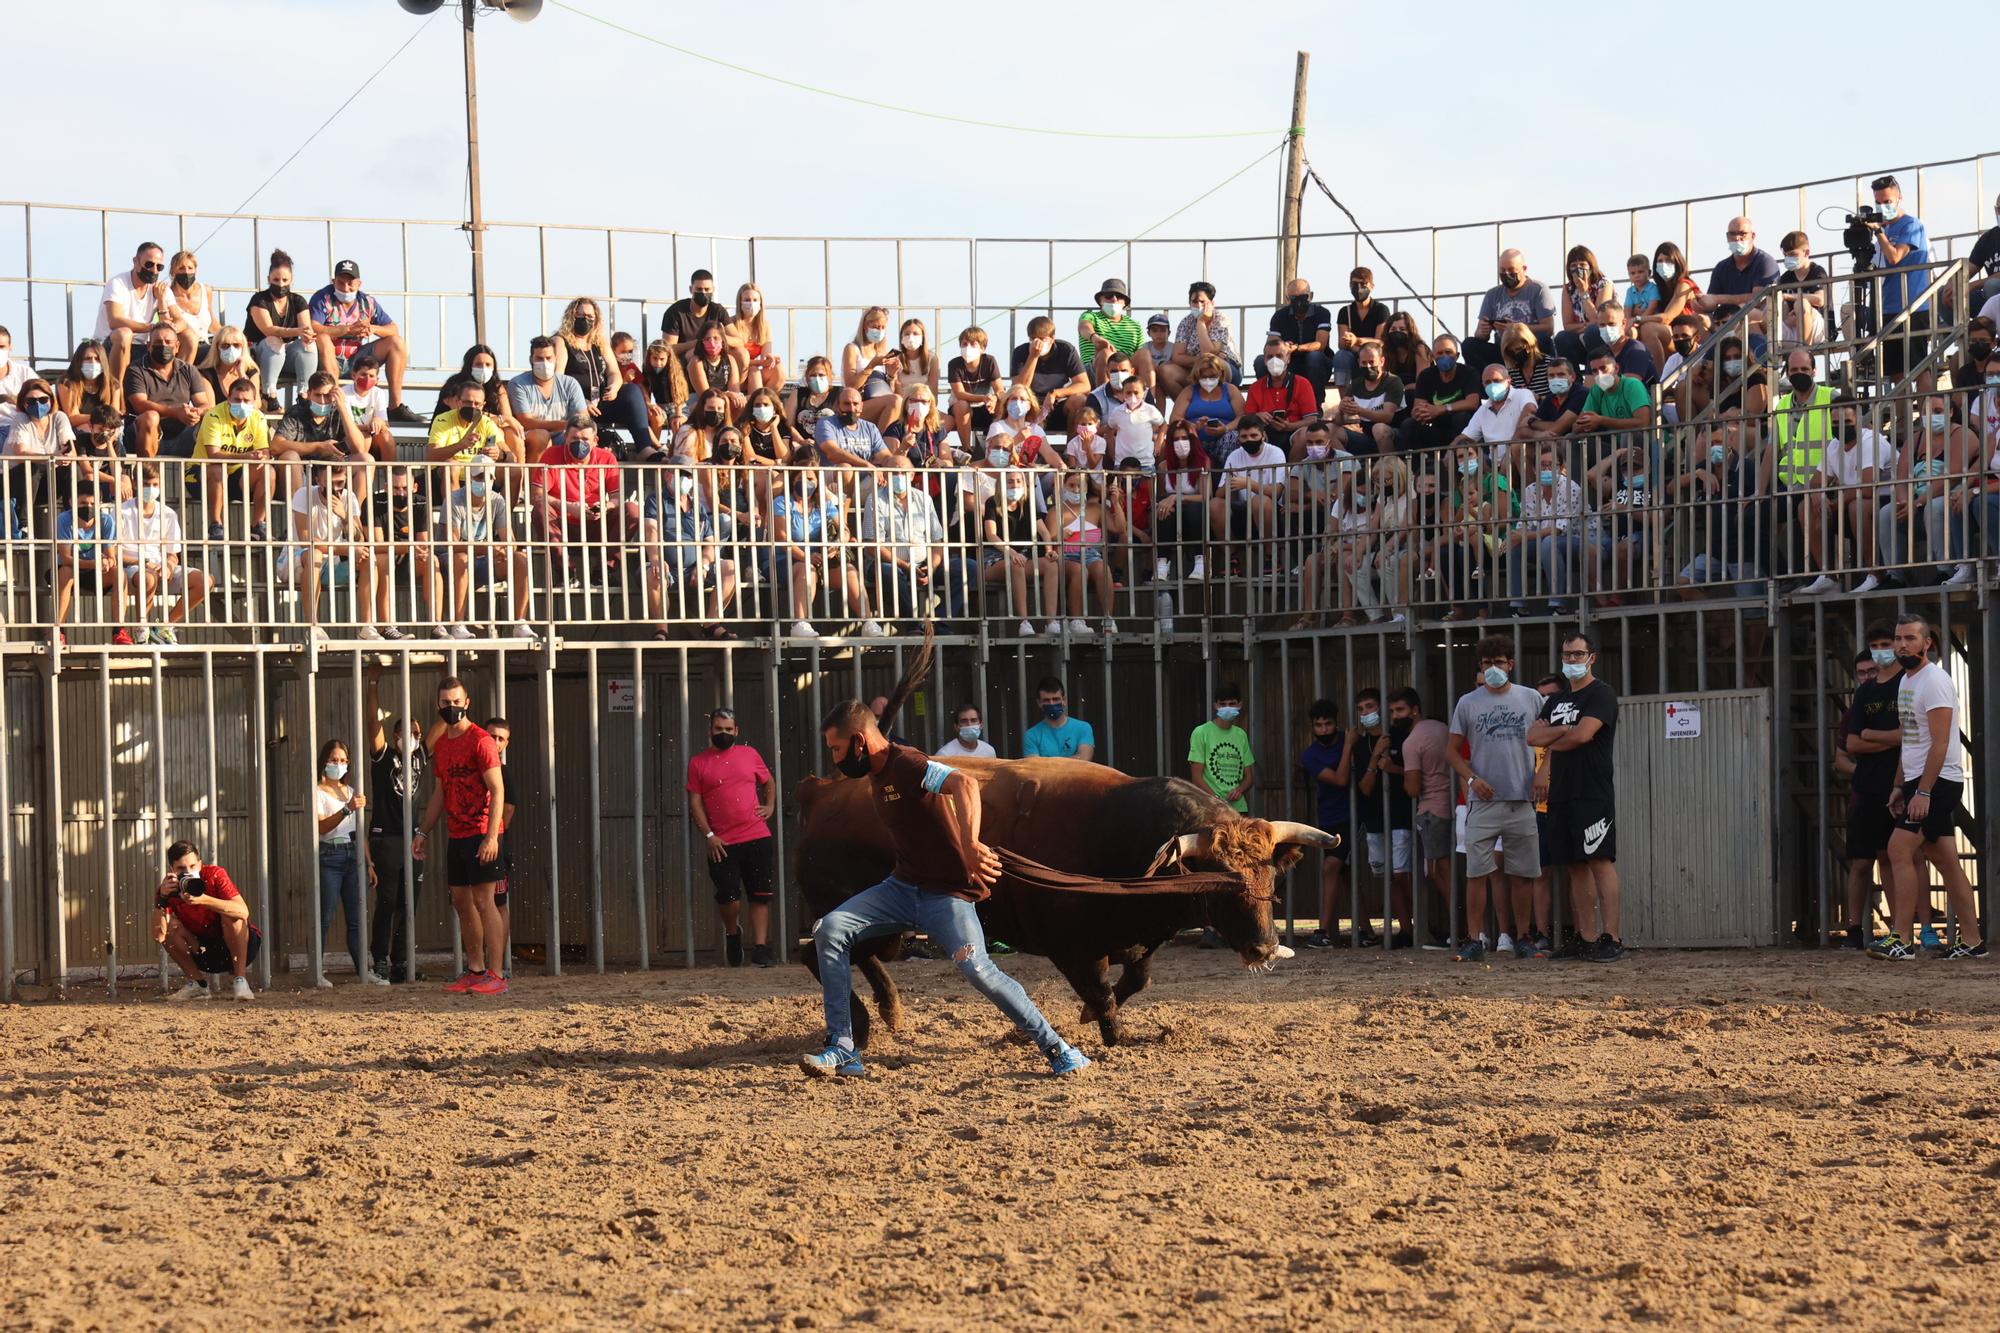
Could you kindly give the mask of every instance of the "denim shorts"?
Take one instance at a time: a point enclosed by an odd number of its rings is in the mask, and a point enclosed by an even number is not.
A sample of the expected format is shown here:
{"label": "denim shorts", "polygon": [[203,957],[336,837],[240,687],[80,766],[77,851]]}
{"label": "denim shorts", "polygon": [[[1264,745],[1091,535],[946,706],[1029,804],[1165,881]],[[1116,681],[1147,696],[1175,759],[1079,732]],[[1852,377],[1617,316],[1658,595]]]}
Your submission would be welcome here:
{"label": "denim shorts", "polygon": [[1065,548],[1062,553],[1065,561],[1072,563],[1080,563],[1086,568],[1104,561],[1103,550],[1097,546],[1086,546],[1078,548]]}

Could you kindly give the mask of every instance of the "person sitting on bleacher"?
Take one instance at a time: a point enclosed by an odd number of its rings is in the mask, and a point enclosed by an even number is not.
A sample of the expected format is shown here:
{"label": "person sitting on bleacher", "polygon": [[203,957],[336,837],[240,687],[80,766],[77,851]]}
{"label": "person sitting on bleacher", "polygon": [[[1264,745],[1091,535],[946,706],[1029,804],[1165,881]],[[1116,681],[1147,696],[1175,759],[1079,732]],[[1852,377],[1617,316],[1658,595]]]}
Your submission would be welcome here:
{"label": "person sitting on bleacher", "polygon": [[[249,356],[249,345],[243,331],[235,326],[223,326],[216,335],[207,355],[202,359],[198,367],[218,406],[226,402],[230,386],[239,379],[246,378],[255,385],[260,384],[258,369]],[[260,411],[262,395],[260,391]]]}
{"label": "person sitting on bleacher", "polygon": [[360,288],[359,264],[345,258],[335,265],[332,283],[312,296],[308,311],[317,341],[320,365],[336,373],[353,373],[353,365],[364,356],[387,368],[387,420],[400,424],[421,424],[421,419],[402,402],[403,373],[408,361],[407,342],[383,306]]}
{"label": "person sitting on bleacher", "polygon": [[0,443],[7,462],[5,499],[12,503],[11,532],[31,531],[44,538],[51,529],[51,510],[68,498],[57,493],[60,478],[51,460],[75,454],[74,438],[68,420],[55,409],[55,394],[45,380],[30,377],[22,385],[19,398],[20,412]]}
{"label": "person sitting on bleacher", "polygon": [[122,392],[118,382],[107,372],[108,352],[96,339],[85,339],[77,345],[68,366],[55,385],[58,410],[66,416],[74,434],[80,439],[84,435],[97,408],[107,406],[115,413],[122,413]]}
{"label": "person sitting on bleacher", "polygon": [[418,484],[411,467],[393,466],[386,469],[387,478],[374,493],[369,502],[369,524],[379,553],[382,581],[381,632],[385,640],[398,641],[411,637],[397,626],[396,603],[407,594],[411,622],[418,621],[416,602],[418,583],[411,581],[412,573],[424,591],[434,615],[441,607],[437,566],[431,554],[432,512],[428,487]]}
{"label": "person sitting on bleacher", "polygon": [[211,391],[190,363],[177,357],[179,338],[169,325],[156,325],[148,335],[146,359],[134,362],[125,373],[123,388],[127,416],[127,439],[136,442],[139,454],[150,459],[161,455],[184,459],[192,455],[196,440],[196,429],[204,413],[215,404]]}
{"label": "person sitting on bleacher", "polygon": [[321,370],[309,375],[305,391],[291,406],[277,424],[274,451],[279,461],[363,461],[369,456],[367,441],[353,417],[342,408],[340,386],[332,372]]}
{"label": "person sitting on bleacher", "polygon": [[134,492],[134,477],[132,469],[124,464],[120,443],[121,430],[121,414],[108,403],[100,402],[93,408],[86,428],[76,433],[77,460],[76,471],[78,489],[92,489],[104,504],[115,505],[131,498]]}
{"label": "person sitting on bleacher", "polygon": [[441,387],[431,424],[434,429],[439,418],[455,415],[461,406],[461,390],[468,382],[482,389],[482,409],[501,433],[503,451],[510,462],[519,465],[527,460],[525,430],[513,414],[507,382],[499,378],[497,359],[490,347],[477,343],[467,349],[460,369],[447,378]]}
{"label": "person sitting on bleacher", "polygon": [[74,505],[57,516],[55,527],[56,553],[56,623],[65,624],[76,589],[80,583],[86,595],[109,590],[114,600],[114,623],[120,624],[112,642],[127,646],[133,642],[129,632],[121,626],[125,617],[124,586],[118,575],[115,547],[117,510],[114,504],[100,503],[95,490],[86,488],[77,493]]}
{"label": "person sitting on bleacher", "polygon": [[[174,625],[183,622],[205,596],[209,581],[203,571],[187,568],[182,561],[182,533],[177,514],[165,503],[159,462],[148,460],[139,465],[138,498],[121,505],[115,524],[118,557],[124,582],[137,599],[140,628],[138,643],[175,644]],[[178,602],[168,611],[160,628],[150,626],[154,601],[163,594],[178,596]],[[165,338],[175,340],[171,330],[165,330]]]}
{"label": "person sitting on bleacher", "polygon": [[843,387],[836,395],[833,415],[821,417],[815,428],[814,443],[820,458],[826,462],[856,467],[878,465],[888,449],[886,442],[877,426],[863,416],[864,406],[861,391],[852,387]]}
{"label": "person sitting on bleacher", "polygon": [[1094,384],[1102,384],[1112,371],[1114,358],[1125,361],[1129,372],[1137,375],[1150,392],[1155,376],[1144,329],[1130,314],[1129,294],[1124,281],[1115,277],[1105,279],[1095,297],[1098,309],[1083,312],[1079,320],[1077,346],[1087,357],[1089,377]]}
{"label": "person sitting on bleacher", "polygon": [[599,419],[600,427],[615,427],[624,433],[632,450],[647,448],[652,442],[644,390],[635,383],[626,383],[609,330],[603,326],[596,302],[585,296],[570,301],[552,338],[558,372],[577,381],[589,411]]}
{"label": "person sitting on bleacher", "polygon": [[385,463],[396,458],[396,445],[389,428],[390,416],[387,392],[380,382],[380,366],[369,356],[360,356],[353,359],[351,386],[342,396],[342,404],[368,442],[369,449],[375,458]]}
{"label": "person sitting on bleacher", "polygon": [[574,415],[588,412],[581,387],[575,378],[558,372],[554,340],[539,335],[530,342],[530,369],[508,381],[508,394],[514,416],[524,430],[527,457],[538,460],[543,457]]}
{"label": "person sitting on bleacher", "polygon": [[1071,429],[1070,413],[1090,391],[1090,382],[1075,346],[1055,336],[1056,324],[1048,316],[1037,316],[1027,323],[1028,340],[1013,349],[1010,372],[1011,383],[1029,385],[1040,405],[1038,420],[1047,431],[1066,433]]}
{"label": "person sitting on bleacher", "polygon": [[737,580],[735,561],[722,556],[717,543],[717,528],[708,503],[714,495],[713,477],[701,478],[701,468],[687,464],[674,466],[667,484],[672,499],[661,523],[667,569],[675,588],[673,613],[675,619],[704,621],[704,633],[715,640],[735,638],[721,620],[736,596]]}
{"label": "person sitting on bleacher", "polygon": [[295,581],[312,636],[323,642],[327,636],[319,626],[319,595],[323,586],[332,596],[336,618],[342,609],[340,589],[349,588],[354,618],[361,623],[356,638],[373,641],[383,637],[374,625],[376,584],[374,554],[369,533],[363,523],[362,502],[349,483],[357,470],[346,466],[322,464],[309,469],[308,483],[294,492],[290,502],[292,532],[303,540],[280,554],[275,571],[281,580]]}
{"label": "person sitting on bleacher", "polygon": [[[165,264],[165,252],[157,243],[144,242],[135,249],[130,272],[114,274],[103,285],[93,336],[104,344],[109,362],[108,375],[122,383],[128,368],[143,358],[152,327],[159,321],[165,286],[161,279]],[[0,367],[0,392],[9,392],[4,383],[4,367]]]}
{"label": "person sitting on bleacher", "polygon": [[271,441],[254,380],[240,376],[230,383],[226,400],[204,414],[198,430],[194,458],[211,460],[201,472],[209,519],[207,536],[210,541],[225,541],[224,505],[226,493],[242,499],[247,489],[252,517],[249,536],[260,542],[268,537],[269,496],[274,481],[269,461],[272,456]]}
{"label": "person sitting on bleacher", "polygon": [[441,411],[432,423],[427,442],[426,461],[435,464],[450,463],[449,477],[439,478],[435,474],[446,469],[432,469],[433,481],[429,489],[433,498],[441,496],[445,489],[456,486],[462,478],[464,466],[481,457],[493,463],[501,462],[505,456],[504,433],[496,418],[487,411],[488,394],[486,388],[471,378],[457,382],[455,400],[452,404],[440,403]]}
{"label": "person sitting on bleacher", "polygon": [[[655,623],[662,618],[658,521],[644,516],[639,501],[624,499],[621,487],[621,470],[613,452],[599,445],[595,421],[580,409],[565,424],[562,438],[551,443],[536,462],[531,479],[532,504],[544,538],[551,544],[550,565],[567,572],[594,578],[620,559],[627,542],[642,541],[649,609]],[[656,638],[668,638],[664,624],[657,625]]]}
{"label": "person sitting on bleacher", "polygon": [[319,367],[319,347],[309,314],[308,298],[292,290],[292,260],[281,248],[270,252],[266,288],[250,297],[243,324],[265,393],[263,405],[266,411],[278,411],[275,392],[284,376],[302,389]]}
{"label": "person sitting on bleacher", "polygon": [[513,638],[534,639],[535,633],[527,619],[532,615],[532,586],[527,549],[515,543],[511,512],[496,487],[493,464],[484,460],[474,463],[466,473],[464,485],[451,492],[446,510],[452,606],[449,624],[440,624],[440,632],[458,641],[476,637],[467,622],[467,603],[473,591],[485,591],[497,634],[503,606],[511,608]]}

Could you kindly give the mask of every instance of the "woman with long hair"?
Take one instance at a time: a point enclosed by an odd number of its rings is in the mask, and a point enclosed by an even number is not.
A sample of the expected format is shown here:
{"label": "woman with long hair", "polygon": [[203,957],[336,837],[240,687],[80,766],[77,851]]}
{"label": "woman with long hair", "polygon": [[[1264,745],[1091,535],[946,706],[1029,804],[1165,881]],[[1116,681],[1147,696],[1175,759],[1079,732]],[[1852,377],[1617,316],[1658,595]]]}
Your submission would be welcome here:
{"label": "woman with long hair", "polygon": [[842,348],[842,385],[859,390],[862,399],[861,416],[883,430],[901,414],[903,403],[894,386],[903,368],[901,350],[888,344],[889,314],[883,306],[871,306],[861,313],[853,339]]}
{"label": "woman with long hair", "polygon": [[325,974],[325,949],[337,908],[344,913],[349,952],[361,984],[387,986],[389,981],[371,971],[368,954],[363,950],[363,871],[372,887],[377,877],[368,853],[368,841],[359,824],[365,810],[365,798],[345,781],[351,769],[350,752],[344,740],[330,737],[322,746],[319,755],[320,775],[314,789],[314,810],[317,823],[319,900],[322,931],[319,988],[331,988],[334,984]]}
{"label": "woman with long hair", "polygon": [[697,334],[694,346],[687,356],[686,368],[691,391],[698,396],[712,392],[724,395],[731,419],[740,413],[747,397],[744,387],[746,375],[740,352],[733,351],[728,344],[724,322],[712,319],[703,325]]}
{"label": "woman with long hair", "polygon": [[[1659,307],[1653,313],[1640,316],[1637,322],[1636,335],[1652,354],[1655,366],[1665,367],[1672,341],[1671,322],[1683,313],[1695,313],[1688,303],[1700,291],[1689,274],[1686,258],[1677,244],[1665,240],[1654,250],[1654,276],[1660,295]],[[1707,327],[1707,320],[1703,317],[1703,332]]]}
{"label": "woman with long hair", "polygon": [[1381,335],[1387,372],[1398,378],[1406,388],[1414,384],[1418,375],[1432,364],[1433,356],[1430,348],[1420,334],[1413,316],[1406,311],[1397,311],[1384,323]]}
{"label": "woman with long hair", "polygon": [[[476,384],[482,393],[484,413],[501,429],[504,449],[510,461],[516,464],[524,462],[526,453],[525,430],[513,413],[494,351],[484,343],[475,343],[466,349],[460,369],[447,378],[441,390],[432,419],[458,411],[460,391],[466,383]],[[510,470],[510,482],[514,479]]]}
{"label": "woman with long hair", "polygon": [[197,365],[207,352],[207,341],[221,328],[213,290],[198,280],[198,262],[192,251],[182,250],[175,253],[169,262],[167,296],[160,304],[161,322],[171,325],[180,337],[182,359]]}
{"label": "woman with long hair", "polygon": [[736,300],[736,315],[725,324],[725,340],[730,349],[741,353],[745,362],[744,390],[747,395],[761,388],[782,389],[785,379],[782,360],[775,349],[771,326],[761,290],[754,282],[746,282],[739,287]]}
{"label": "woman with long hair", "polygon": [[556,330],[550,336],[555,344],[556,374],[567,374],[578,382],[588,409],[601,427],[615,426],[629,438],[634,452],[648,450],[657,443],[644,390],[624,379],[595,300],[579,296],[568,303]]}
{"label": "woman with long hair", "polygon": [[67,419],[74,434],[79,438],[88,430],[96,408],[102,404],[122,416],[123,412],[122,388],[109,373],[109,359],[103,344],[95,338],[86,338],[78,344],[67,367],[55,385],[58,409]]}
{"label": "woman with long hair", "polygon": [[219,404],[226,402],[230,388],[238,379],[246,379],[258,390],[260,407],[263,394],[257,365],[250,354],[250,345],[243,330],[233,325],[222,326],[198,369],[214,394],[214,401]]}
{"label": "woman with long hair", "polygon": [[1585,246],[1575,245],[1567,253],[1561,309],[1562,323],[1552,342],[1557,352],[1581,364],[1584,356],[1583,337],[1586,331],[1596,326],[1600,308],[1615,301],[1615,286],[1602,272],[1594,252]]}
{"label": "woman with long hair", "polygon": [[834,385],[832,363],[827,357],[816,355],[807,362],[803,379],[784,391],[784,414],[792,423],[801,445],[810,446],[815,442],[818,422],[834,414],[837,392]]}

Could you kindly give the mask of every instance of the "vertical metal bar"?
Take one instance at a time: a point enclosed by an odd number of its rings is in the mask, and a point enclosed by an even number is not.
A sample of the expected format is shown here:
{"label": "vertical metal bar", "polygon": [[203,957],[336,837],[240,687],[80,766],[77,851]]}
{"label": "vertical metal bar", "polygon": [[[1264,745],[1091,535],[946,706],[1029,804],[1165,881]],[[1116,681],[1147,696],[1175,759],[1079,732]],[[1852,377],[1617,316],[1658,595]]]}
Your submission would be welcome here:
{"label": "vertical metal bar", "polygon": [[[220,856],[219,794],[218,789],[214,660],[212,653],[202,652],[205,717],[205,749],[208,802],[208,814],[206,824],[206,846],[210,856]],[[109,810],[107,806],[107,833]]]}
{"label": "vertical metal bar", "polygon": [[113,777],[114,755],[111,698],[110,654],[108,648],[99,658],[99,688],[100,758],[102,766],[104,886],[109,924],[106,945],[107,992],[114,998],[117,994],[118,972],[118,908],[116,888],[116,864],[115,805]]}
{"label": "vertical metal bar", "polygon": [[[1291,697],[1290,640],[1281,638],[1278,642],[1281,698],[1281,732],[1275,754],[1287,754],[1293,739]],[[1288,944],[1295,943],[1296,931],[1296,907],[1294,891],[1294,875],[1288,871],[1286,878],[1285,897],[1286,939]],[[1297,765],[1288,762],[1284,766],[1282,817],[1293,818],[1295,811],[1294,778]],[[1324,922],[1319,928],[1324,931]]]}
{"label": "vertical metal bar", "polygon": [[[507,651],[503,646],[495,650],[494,679],[494,707],[492,715],[511,720],[507,705]],[[511,978],[514,933],[511,927],[511,912],[512,902],[511,897],[502,924],[507,927],[504,946],[502,950],[503,976]],[[514,591],[510,585],[508,591],[510,598]],[[491,959],[489,953],[488,964],[490,969]],[[509,883],[511,887],[511,870]]]}
{"label": "vertical metal bar", "polygon": [[[402,855],[404,860],[402,885],[405,932],[404,975],[413,984],[416,977],[416,941],[417,923],[414,911],[415,884],[418,870],[412,848],[417,808],[420,801],[419,783],[414,780],[414,754],[423,734],[414,717],[410,671],[410,654],[406,647],[400,654],[401,726],[394,743],[402,749],[406,791],[403,801]],[[461,974],[463,961],[455,911],[451,911],[447,895],[447,915],[452,922],[453,956],[453,976]],[[410,736],[412,729],[417,729],[418,739],[413,746]]]}
{"label": "vertical metal bar", "polygon": [[[367,839],[372,818],[368,804],[377,795],[366,787],[371,767],[365,761],[365,731],[363,725],[363,653],[352,654],[351,671],[351,719],[354,725],[347,739],[350,788],[364,799],[363,810],[356,814],[351,845],[357,881],[355,930],[350,932],[350,937],[358,933],[361,943],[361,954],[352,958],[357,981],[373,972],[368,954],[369,936],[369,887]],[[215,784],[211,776],[211,792]]]}
{"label": "vertical metal bar", "polygon": [[[163,869],[166,863],[165,851],[170,842],[169,815],[165,757],[165,734],[163,674],[162,654],[157,649],[152,653],[153,721],[153,735],[151,750],[154,760],[155,823],[155,865]],[[168,987],[168,957],[163,945],[158,949],[161,988],[164,992]],[[217,850],[212,846],[204,849],[206,856],[214,856]]]}
{"label": "vertical metal bar", "polygon": [[1102,762],[1117,768],[1120,761],[1115,746],[1115,691],[1113,683],[1113,637],[1107,636],[1104,640],[1101,653],[1103,688],[1103,704],[1104,730],[1100,749],[1103,756]]}
{"label": "vertical metal bar", "polygon": [[648,906],[648,880],[646,862],[644,784],[644,760],[649,748],[645,744],[645,684],[644,647],[635,647],[633,651],[633,717],[632,721],[633,761],[632,799],[633,803],[633,875],[640,969],[650,968],[650,936]]}
{"label": "vertical metal bar", "polygon": [[545,976],[561,976],[561,922],[557,788],[555,735],[555,643],[552,635],[546,642],[540,666],[539,681],[542,716],[544,779],[546,798],[547,863],[546,878],[548,892]]}
{"label": "vertical metal bar", "polygon": [[589,726],[588,730],[590,765],[590,847],[591,955],[594,971],[604,972],[603,881],[604,870],[602,836],[601,725],[598,685],[598,649],[592,647],[586,650],[586,668]]}
{"label": "vertical metal bar", "polygon": [[[1816,837],[1815,875],[1817,890],[1818,942],[1822,949],[1830,946],[1828,860],[1830,817],[1826,700],[1827,688],[1827,621],[1824,602],[1814,600],[1813,607],[1815,658],[1814,725]],[[1786,670],[1789,663],[1774,662],[1773,674]],[[1790,718],[1779,718],[1778,726],[1790,726]]]}
{"label": "vertical metal bar", "polygon": [[[255,729],[250,746],[253,799],[252,806],[257,848],[254,886],[257,914],[274,947],[282,938],[270,914],[270,819],[268,759],[268,712],[266,666],[263,651],[252,652],[252,723]],[[267,947],[260,954],[258,962],[258,983],[261,990],[270,988],[272,948]]]}
{"label": "vertical metal bar", "polygon": [[[62,852],[59,818],[49,842],[50,850],[49,881],[51,887],[53,918],[45,932],[45,949],[38,967],[38,980],[61,998],[67,993],[67,912],[66,858]],[[39,675],[45,686],[49,807],[51,813],[64,810],[61,779],[62,739],[56,677],[52,667]]]}
{"label": "vertical metal bar", "polygon": [[[684,964],[691,970],[694,965],[694,937],[692,839],[692,819],[683,802],[681,872],[678,878],[683,906],[684,946]],[[682,757],[685,762],[690,724],[690,705],[688,683],[688,649],[684,646],[678,649],[678,683],[679,707],[677,736],[681,738]]]}
{"label": "vertical metal bar", "polygon": [[[11,743],[11,727],[5,708],[0,708],[0,741],[9,742],[0,746],[0,1002],[12,1001],[17,964],[12,846],[14,821],[11,787],[11,757],[22,749]],[[4,703],[7,682],[4,657],[0,657],[0,703]]]}
{"label": "vertical metal bar", "polygon": [[769,725],[766,736],[771,756],[770,768],[773,778],[774,829],[776,841],[773,873],[777,883],[775,938],[784,947],[780,957],[789,956],[796,939],[788,930],[788,884],[786,871],[789,865],[784,800],[786,794],[783,735],[779,695],[780,679],[776,639],[766,656],[766,678],[769,706]]}
{"label": "vertical metal bar", "polygon": [[[306,846],[310,848],[308,877],[311,887],[306,896],[306,906],[310,929],[309,975],[314,988],[324,984],[324,924],[318,896],[318,832],[315,800],[317,756],[320,741],[317,695],[317,669],[319,658],[317,647],[309,641],[301,682],[305,697],[307,728],[303,759],[307,772],[307,781],[304,787],[302,816],[310,833]],[[302,597],[316,594],[304,591]]]}

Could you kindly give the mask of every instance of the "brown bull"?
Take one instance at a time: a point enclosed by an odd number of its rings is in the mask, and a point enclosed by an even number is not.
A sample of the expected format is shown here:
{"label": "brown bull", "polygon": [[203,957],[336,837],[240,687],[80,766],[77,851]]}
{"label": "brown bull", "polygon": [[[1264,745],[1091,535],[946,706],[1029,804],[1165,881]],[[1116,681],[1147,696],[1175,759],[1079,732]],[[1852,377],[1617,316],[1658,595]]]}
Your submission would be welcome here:
{"label": "brown bull", "polygon": [[[1299,859],[1299,844],[1337,845],[1337,840],[1307,825],[1245,818],[1196,785],[1180,779],[1132,777],[1102,765],[1058,759],[996,760],[948,759],[981,782],[982,841],[1006,854],[1007,872],[978,910],[988,937],[1049,958],[1070,982],[1108,1045],[1120,1040],[1118,1008],[1148,984],[1151,955],[1167,940],[1188,927],[1211,927],[1249,966],[1267,965],[1278,949],[1271,918],[1273,876]],[[816,918],[889,875],[895,857],[863,780],[807,779],[794,791],[805,816],[795,867],[799,884]],[[853,958],[870,982],[882,1019],[893,1031],[900,1023],[900,999],[883,963],[897,955],[901,940],[892,936],[858,945]],[[853,1006],[856,1046],[866,1045],[868,1014],[857,998]],[[1187,871],[1183,882],[1154,873],[1172,863]],[[809,943],[802,959],[817,975],[817,957]],[[1111,962],[1122,966],[1115,988],[1107,974]]]}

